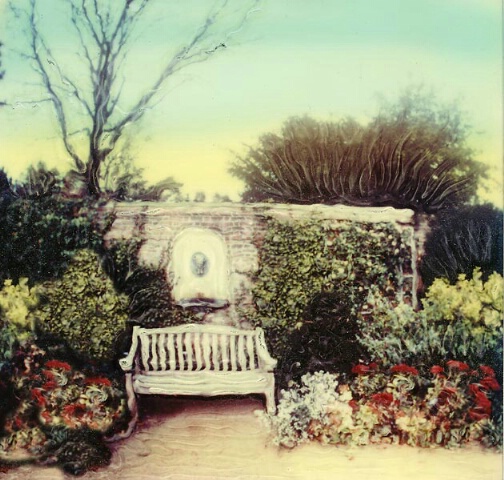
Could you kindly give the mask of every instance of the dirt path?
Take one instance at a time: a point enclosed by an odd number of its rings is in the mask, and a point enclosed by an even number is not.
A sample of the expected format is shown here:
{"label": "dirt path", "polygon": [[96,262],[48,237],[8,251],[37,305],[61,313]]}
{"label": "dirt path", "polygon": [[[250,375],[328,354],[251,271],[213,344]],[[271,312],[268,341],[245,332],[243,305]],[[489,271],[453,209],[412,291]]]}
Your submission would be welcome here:
{"label": "dirt path", "polygon": [[[112,445],[114,453],[111,466],[96,472],[90,472],[80,478],[95,480],[109,479],[134,480],[171,479],[175,480],[232,478],[241,480],[262,479],[274,480],[301,479],[313,480],[346,478],[353,480],[502,480],[502,455],[477,448],[466,448],[458,450],[426,449],[392,446],[369,446],[350,449],[314,444],[299,447],[291,451],[276,448],[268,442],[268,434],[253,410],[262,409],[262,403],[255,399],[238,399],[181,400],[170,398],[148,398],[140,404],[143,415],[135,433],[127,440]],[[4,475],[0,474],[0,479],[25,480],[53,480],[73,478],[65,475],[58,469],[38,468],[23,466]]]}

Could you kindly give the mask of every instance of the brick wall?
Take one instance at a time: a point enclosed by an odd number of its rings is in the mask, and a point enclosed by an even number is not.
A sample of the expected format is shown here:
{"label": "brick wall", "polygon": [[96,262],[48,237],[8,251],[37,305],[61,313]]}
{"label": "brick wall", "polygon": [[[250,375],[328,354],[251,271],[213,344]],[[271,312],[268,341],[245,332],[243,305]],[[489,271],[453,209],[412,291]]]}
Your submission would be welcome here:
{"label": "brick wall", "polygon": [[307,205],[249,204],[165,203],[121,203],[108,205],[107,209],[115,209],[116,218],[111,229],[106,238],[107,241],[132,238],[141,238],[144,242],[140,252],[140,260],[143,264],[166,269],[169,279],[173,282],[173,274],[171,252],[178,235],[188,228],[196,228],[210,231],[219,235],[224,243],[227,254],[230,308],[226,310],[224,322],[237,323],[236,306],[245,306],[252,302],[251,291],[254,273],[259,269],[258,249],[265,234],[265,219],[269,216],[274,218],[294,221],[315,216],[335,223],[347,220],[374,223],[389,222],[394,223],[399,230],[410,229],[414,240],[411,246],[411,271],[405,272],[416,290],[420,284],[416,266],[422,250],[425,230],[425,222],[418,222],[412,211],[389,208]]}

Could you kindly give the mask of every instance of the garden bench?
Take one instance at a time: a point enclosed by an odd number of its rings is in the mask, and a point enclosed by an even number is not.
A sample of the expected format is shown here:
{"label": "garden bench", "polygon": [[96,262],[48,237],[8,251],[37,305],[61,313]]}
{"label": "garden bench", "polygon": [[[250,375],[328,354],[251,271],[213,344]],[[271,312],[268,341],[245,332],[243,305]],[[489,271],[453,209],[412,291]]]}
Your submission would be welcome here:
{"label": "garden bench", "polygon": [[181,326],[158,328],[143,328],[136,325],[133,330],[131,347],[127,356],[119,361],[121,368],[124,369],[129,409],[133,417],[124,436],[129,436],[137,420],[137,410],[136,395],[188,395],[203,396],[263,394],[266,400],[266,408],[269,413],[274,413],[276,409],[274,394],[274,376],[273,371],[277,362],[268,354],[263,329],[245,330],[226,326],[203,324],[190,324]]}

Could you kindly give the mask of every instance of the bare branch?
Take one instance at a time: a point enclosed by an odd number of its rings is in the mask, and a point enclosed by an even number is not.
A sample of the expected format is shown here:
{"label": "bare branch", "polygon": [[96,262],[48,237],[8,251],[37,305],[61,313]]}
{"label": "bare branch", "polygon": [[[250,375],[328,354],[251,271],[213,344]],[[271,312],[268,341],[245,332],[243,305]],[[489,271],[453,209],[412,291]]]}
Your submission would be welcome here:
{"label": "bare branch", "polygon": [[37,70],[41,77],[42,83],[46,90],[53,105],[60,128],[65,149],[74,161],[78,169],[84,169],[84,164],[73,148],[69,141],[66,116],[62,102],[55,90],[49,74],[45,67],[41,57],[41,52],[45,51],[50,57],[50,52],[40,35],[37,26],[35,8],[35,0],[30,0],[29,24],[31,29],[31,47],[34,61],[36,62]]}

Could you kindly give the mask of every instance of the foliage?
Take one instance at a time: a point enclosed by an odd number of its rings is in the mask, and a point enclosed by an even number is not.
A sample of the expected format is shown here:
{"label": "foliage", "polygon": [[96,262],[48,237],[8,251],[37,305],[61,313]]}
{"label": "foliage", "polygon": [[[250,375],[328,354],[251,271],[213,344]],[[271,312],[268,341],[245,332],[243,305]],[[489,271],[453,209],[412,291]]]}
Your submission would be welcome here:
{"label": "foliage", "polygon": [[94,376],[92,371],[85,372],[77,370],[66,362],[48,358],[45,352],[32,343],[17,352],[12,380],[14,395],[19,401],[8,416],[4,426],[4,435],[0,440],[0,460],[12,462],[20,458],[46,465],[59,464],[69,473],[78,474],[89,468],[108,464],[111,456],[110,452],[103,442],[103,436],[125,417],[126,409],[124,394],[115,381],[103,376]]}
{"label": "foliage", "polygon": [[289,335],[306,321],[314,320],[306,317],[308,306],[318,294],[333,292],[341,301],[341,306],[346,305],[348,315],[356,315],[366,298],[370,286],[375,285],[387,293],[403,287],[407,290],[402,274],[409,260],[409,231],[401,233],[389,224],[364,224],[354,225],[350,222],[340,222],[336,228],[324,221],[315,219],[293,222],[283,222],[269,218],[265,237],[260,248],[260,267],[253,288],[256,311],[246,315],[254,322],[266,329],[274,356],[280,357],[289,342]]}
{"label": "foliage", "polygon": [[26,199],[34,199],[53,196],[61,192],[63,185],[63,180],[56,169],[48,169],[44,162],[39,162],[36,167],[30,165],[24,175],[24,178],[20,181],[15,182],[12,187],[16,197]]}
{"label": "foliage", "polygon": [[328,409],[343,409],[345,418],[351,418],[351,407],[347,404],[351,397],[348,391],[341,395],[337,392],[338,383],[338,376],[320,371],[312,374],[306,374],[302,376],[300,385],[295,384],[288,390],[282,391],[282,396],[278,405],[277,415],[268,416],[275,433],[274,443],[291,448],[301,443],[317,438],[322,430],[330,426],[331,420]]}
{"label": "foliage", "polygon": [[68,343],[70,347],[82,357],[94,361],[114,360],[116,353],[114,346],[120,333],[124,331],[128,315],[126,296],[117,293],[111,281],[102,269],[97,255],[89,250],[82,250],[75,255],[67,269],[61,278],[44,284],[44,294],[47,300],[41,306],[37,313],[41,329]]}
{"label": "foliage", "polygon": [[379,358],[385,366],[400,362],[408,362],[423,368],[433,362],[439,362],[448,355],[454,356],[471,364],[490,363],[501,372],[502,342],[502,321],[504,310],[503,301],[504,281],[501,275],[493,273],[486,282],[482,282],[480,270],[475,269],[472,279],[467,279],[462,274],[455,285],[450,285],[447,280],[437,279],[427,291],[422,310],[416,311],[409,305],[402,302],[393,303],[378,296],[372,300],[372,311],[360,320],[361,332],[359,341],[367,350],[372,358]]}
{"label": "foliage", "polygon": [[28,277],[31,284],[60,275],[67,265],[75,250],[82,248],[97,248],[101,243],[104,232],[109,228],[111,219],[107,215],[101,223],[96,221],[96,203],[80,200],[70,200],[52,196],[41,195],[34,198],[25,198],[13,195],[12,191],[0,205],[0,241],[3,251],[0,260],[0,282],[10,278],[16,284],[21,277]]}
{"label": "foliage", "polygon": [[484,175],[484,167],[472,158],[472,153],[465,145],[467,130],[462,123],[460,112],[452,106],[446,107],[438,105],[435,99],[418,91],[404,93],[396,105],[387,105],[368,125],[363,126],[353,119],[346,119],[335,122],[320,122],[307,117],[294,117],[285,122],[280,135],[269,133],[260,137],[258,147],[248,149],[248,153],[234,162],[230,169],[231,174],[245,182],[244,201],[269,201],[305,204],[319,203],[375,206],[386,205],[431,213],[467,200],[475,195],[477,180]]}
{"label": "foliage", "polygon": [[32,313],[39,302],[40,288],[37,286],[33,287],[29,287],[27,278],[21,278],[18,284],[14,285],[11,280],[5,280],[3,289],[0,292],[0,318],[4,321],[16,327],[21,332],[32,332],[34,328],[34,321]]}
{"label": "foliage", "polygon": [[428,377],[423,378],[415,368],[404,364],[396,365],[382,372],[376,364],[358,365],[354,368],[355,378],[348,385],[340,384],[338,375],[321,372],[303,375],[301,384],[293,383],[290,389],[283,391],[278,406],[278,414],[267,416],[273,429],[275,443],[290,448],[307,441],[316,440],[324,443],[352,445],[365,445],[371,443],[397,443],[424,447],[435,446],[454,447],[475,440],[489,443],[485,433],[489,431],[491,408],[490,398],[500,387],[491,368],[484,365],[473,371],[463,362],[449,360],[445,368],[438,365],[433,366]]}
{"label": "foliage", "polygon": [[359,332],[356,316],[351,313],[351,306],[343,299],[344,292],[339,292],[336,286],[334,291],[315,295],[303,315],[304,323],[293,331],[288,338],[286,349],[279,359],[279,363],[276,369],[277,383],[278,388],[285,388],[291,380],[299,381],[301,376],[306,373],[314,373],[320,370],[331,373],[338,373],[343,376],[350,373],[352,367],[361,360],[366,357],[366,353],[357,340]]}
{"label": "foliage", "polygon": [[503,211],[489,205],[470,206],[462,206],[442,212],[436,217],[434,223],[425,243],[425,254],[422,260],[421,273],[424,284],[429,287],[435,279],[440,277],[449,279],[450,283],[455,283],[460,274],[465,274],[468,278],[476,267],[479,267],[485,280],[492,272],[503,273]]}

